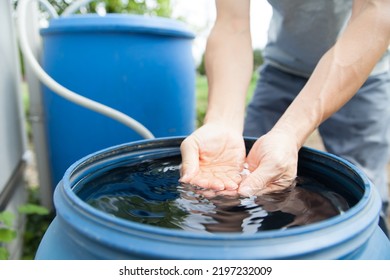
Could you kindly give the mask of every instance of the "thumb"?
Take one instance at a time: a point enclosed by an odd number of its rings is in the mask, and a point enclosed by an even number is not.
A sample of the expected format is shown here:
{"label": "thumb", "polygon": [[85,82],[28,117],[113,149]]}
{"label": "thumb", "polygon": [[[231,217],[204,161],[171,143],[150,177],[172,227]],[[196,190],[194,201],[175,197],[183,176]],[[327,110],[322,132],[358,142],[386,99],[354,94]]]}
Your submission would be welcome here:
{"label": "thumb", "polygon": [[184,183],[189,183],[194,176],[198,173],[199,169],[199,150],[197,145],[189,138],[186,138],[182,143],[180,147],[182,157],[181,176],[180,181]]}
{"label": "thumb", "polygon": [[260,167],[250,174],[242,181],[238,190],[239,194],[243,196],[251,196],[261,194],[266,189],[267,185],[273,178],[273,177],[269,175],[270,173],[271,172],[267,172]]}

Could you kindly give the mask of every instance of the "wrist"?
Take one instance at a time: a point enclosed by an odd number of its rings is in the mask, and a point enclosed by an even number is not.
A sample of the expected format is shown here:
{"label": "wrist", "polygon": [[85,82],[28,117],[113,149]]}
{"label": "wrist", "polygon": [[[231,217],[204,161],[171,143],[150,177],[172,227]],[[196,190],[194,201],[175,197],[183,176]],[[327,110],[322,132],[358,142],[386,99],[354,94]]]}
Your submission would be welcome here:
{"label": "wrist", "polygon": [[281,135],[286,139],[287,139],[296,146],[297,150],[299,150],[303,145],[310,134],[312,132],[308,132],[299,125],[286,122],[279,122],[271,129],[270,133],[272,134]]}
{"label": "wrist", "polygon": [[293,140],[294,140],[298,148],[302,147],[306,140],[319,125],[321,122],[323,114],[322,104],[321,100],[313,99],[307,100],[307,97],[298,96],[289,107],[281,117],[275,125],[272,130],[282,132],[284,133]]}
{"label": "wrist", "polygon": [[213,112],[212,113],[208,112],[205,117],[204,122],[204,124],[211,124],[222,127],[225,127],[230,130],[242,134],[243,130],[243,115],[236,113],[225,114]]}

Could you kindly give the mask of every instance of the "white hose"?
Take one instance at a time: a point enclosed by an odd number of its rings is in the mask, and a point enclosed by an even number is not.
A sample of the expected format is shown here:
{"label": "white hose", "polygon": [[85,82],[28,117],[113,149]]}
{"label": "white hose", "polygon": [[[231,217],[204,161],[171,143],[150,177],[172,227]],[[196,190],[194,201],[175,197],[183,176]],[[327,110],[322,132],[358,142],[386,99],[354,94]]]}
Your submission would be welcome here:
{"label": "white hose", "polygon": [[[57,18],[58,16],[58,14],[53,6],[46,0],[39,0],[39,1],[46,9],[49,13],[52,18]],[[92,0],[88,0],[90,1]]]}
{"label": "white hose", "polygon": [[46,73],[37,61],[33,54],[28,42],[28,38],[26,32],[26,17],[29,4],[33,1],[45,1],[43,0],[19,0],[17,11],[18,30],[19,36],[20,46],[25,59],[29,64],[41,82],[42,82],[53,91],[64,98],[70,101],[94,111],[109,117],[118,121],[129,127],[145,138],[148,139],[154,138],[152,133],[140,123],[127,115],[119,111],[78,94],[66,88],[57,82]]}
{"label": "white hose", "polygon": [[74,12],[78,11],[81,7],[86,5],[95,0],[79,0],[74,2],[70,5],[62,12],[61,16],[67,16],[74,13]]}

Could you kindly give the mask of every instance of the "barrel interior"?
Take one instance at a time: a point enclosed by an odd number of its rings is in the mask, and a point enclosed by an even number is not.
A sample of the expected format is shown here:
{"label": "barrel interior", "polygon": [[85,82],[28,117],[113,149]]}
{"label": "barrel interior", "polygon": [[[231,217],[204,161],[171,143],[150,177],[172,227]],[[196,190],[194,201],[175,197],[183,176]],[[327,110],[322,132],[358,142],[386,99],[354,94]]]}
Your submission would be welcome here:
{"label": "barrel interior", "polygon": [[[93,156],[81,162],[70,175],[73,192],[86,203],[108,214],[134,222],[163,227],[196,231],[200,228],[206,228],[208,232],[257,232],[261,230],[285,229],[321,221],[347,211],[358,203],[365,191],[365,182],[357,171],[345,161],[323,152],[303,147],[299,154],[298,180],[294,189],[284,193],[252,198],[242,198],[204,197],[199,191],[181,186],[179,182],[181,160],[179,142],[158,142],[145,145],[125,145]],[[247,138],[246,143],[248,151],[255,140]],[[137,174],[141,165],[146,175]],[[325,214],[330,208],[336,209],[334,213]],[[165,175],[160,171],[169,170]],[[155,170],[147,170],[152,165]]]}

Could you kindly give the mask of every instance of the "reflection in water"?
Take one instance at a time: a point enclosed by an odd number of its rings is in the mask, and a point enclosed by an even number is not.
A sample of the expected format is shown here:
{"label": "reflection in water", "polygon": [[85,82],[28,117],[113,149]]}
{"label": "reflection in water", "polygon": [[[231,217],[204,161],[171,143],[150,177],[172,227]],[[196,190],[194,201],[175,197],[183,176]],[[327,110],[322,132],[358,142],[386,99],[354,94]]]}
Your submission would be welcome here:
{"label": "reflection in water", "polygon": [[149,161],[136,165],[119,167],[104,173],[92,175],[80,182],[75,189],[78,195],[86,202],[94,207],[112,215],[135,222],[161,227],[180,229],[187,231],[206,232],[214,233],[219,232],[241,232],[247,234],[268,230],[283,229],[310,224],[341,214],[349,208],[347,201],[342,197],[313,179],[303,177],[299,177],[295,186],[283,192],[254,197],[245,198],[236,196],[204,196],[201,188],[178,184],[180,158],[172,158],[162,161]]}
{"label": "reflection in water", "polygon": [[344,198],[333,192],[329,191],[324,191],[316,182],[300,177],[295,187],[293,187],[283,192],[270,194],[250,198],[218,196],[206,199],[202,197],[201,190],[191,186],[181,187],[181,197],[175,201],[179,206],[187,212],[192,214],[188,216],[188,221],[184,221],[182,227],[190,231],[193,226],[194,216],[198,216],[196,224],[200,227],[201,224],[207,232],[233,232],[254,233],[261,230],[282,229],[309,224],[323,220],[341,214],[349,208],[348,204]]}

